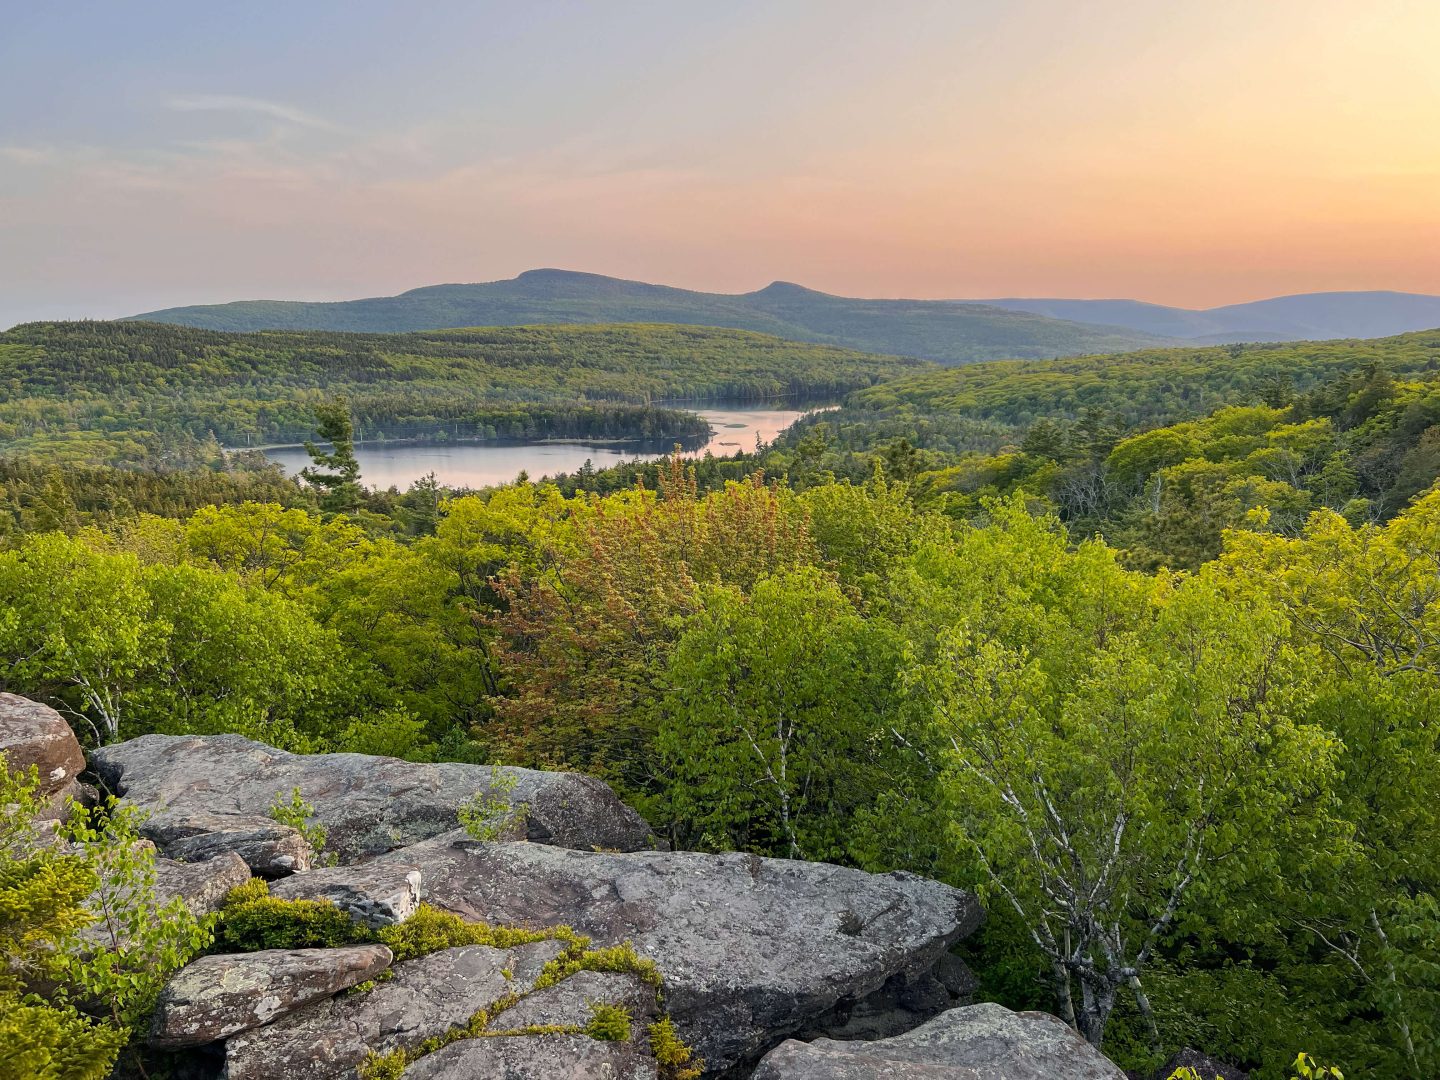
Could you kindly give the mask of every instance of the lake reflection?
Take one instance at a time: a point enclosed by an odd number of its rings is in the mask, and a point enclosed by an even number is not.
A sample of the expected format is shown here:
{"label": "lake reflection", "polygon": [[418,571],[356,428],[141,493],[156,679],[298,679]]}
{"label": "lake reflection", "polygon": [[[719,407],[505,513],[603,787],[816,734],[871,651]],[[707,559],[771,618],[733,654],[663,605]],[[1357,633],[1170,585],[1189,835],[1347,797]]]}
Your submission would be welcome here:
{"label": "lake reflection", "polygon": [[[579,442],[368,442],[355,445],[363,482],[368,486],[383,489],[393,486],[403,490],[419,478],[433,472],[440,484],[450,487],[481,487],[513,482],[522,470],[532,478],[577,471],[589,459],[597,470],[639,458],[654,458],[668,453],[674,442],[660,441],[618,444]],[[685,454],[693,457],[709,452],[717,456],[731,456],[740,451],[754,451],[757,438],[768,443],[807,412],[824,406],[780,407],[772,406],[696,406],[693,410],[705,418],[713,429],[711,437]],[[266,456],[293,474],[310,462],[302,446],[265,449]]]}

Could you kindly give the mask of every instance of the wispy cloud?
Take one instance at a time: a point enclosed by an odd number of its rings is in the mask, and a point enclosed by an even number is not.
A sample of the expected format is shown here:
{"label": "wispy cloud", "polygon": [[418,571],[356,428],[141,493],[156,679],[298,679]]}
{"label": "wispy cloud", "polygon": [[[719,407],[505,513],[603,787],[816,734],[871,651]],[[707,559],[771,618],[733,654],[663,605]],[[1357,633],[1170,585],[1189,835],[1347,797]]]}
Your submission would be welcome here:
{"label": "wispy cloud", "polygon": [[220,111],[249,113],[264,116],[293,125],[333,131],[340,130],[338,126],[318,116],[288,104],[240,95],[223,95],[201,94],[176,96],[167,102],[168,107],[177,111]]}
{"label": "wispy cloud", "polygon": [[6,145],[0,147],[0,157],[19,165],[41,165],[52,161],[56,156],[53,148],[30,146]]}

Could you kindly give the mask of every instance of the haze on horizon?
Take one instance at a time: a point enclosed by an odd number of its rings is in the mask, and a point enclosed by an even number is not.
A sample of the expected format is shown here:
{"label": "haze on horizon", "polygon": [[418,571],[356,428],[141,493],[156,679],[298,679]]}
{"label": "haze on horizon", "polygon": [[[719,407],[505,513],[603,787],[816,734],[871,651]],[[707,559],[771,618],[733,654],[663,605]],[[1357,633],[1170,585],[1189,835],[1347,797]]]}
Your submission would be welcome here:
{"label": "haze on horizon", "polygon": [[250,298],[338,299],[387,294],[431,283],[499,280],[531,267],[556,266],[704,290],[744,292],[781,278],[847,296],[943,298],[1019,296],[1126,297],[1197,308],[1310,290],[1377,289],[1440,293],[1440,5],[1420,0],[1212,0],[1154,4],[1142,0],[870,3],[859,0],[737,0],[717,6],[619,0],[609,3],[251,3],[242,8],[175,3],[25,5],[9,0],[0,47],[0,327],[35,318],[123,315],[166,306]]}

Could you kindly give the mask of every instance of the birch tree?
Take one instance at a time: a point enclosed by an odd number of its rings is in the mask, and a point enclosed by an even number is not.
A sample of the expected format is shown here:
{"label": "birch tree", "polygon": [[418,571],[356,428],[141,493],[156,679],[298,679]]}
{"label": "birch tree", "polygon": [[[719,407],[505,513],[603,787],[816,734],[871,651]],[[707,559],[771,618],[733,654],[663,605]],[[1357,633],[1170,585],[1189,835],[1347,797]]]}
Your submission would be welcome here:
{"label": "birch tree", "polygon": [[956,838],[972,860],[990,901],[1012,908],[1047,965],[1058,1013],[1098,1047],[1119,996],[1127,993],[1159,1041],[1143,977],[1201,883],[1214,890],[1273,857],[1277,830],[1331,779],[1336,747],[1323,732],[1294,722],[1307,690],[1292,674],[1285,621],[1274,609],[1227,600],[1212,583],[1146,578],[1124,571],[1101,544],[1067,551],[1063,534],[1012,504],[995,507],[996,527],[969,535],[938,567],[951,583],[952,622],[940,632],[935,655],[908,672],[909,686],[926,701],[945,751],[948,796]]}

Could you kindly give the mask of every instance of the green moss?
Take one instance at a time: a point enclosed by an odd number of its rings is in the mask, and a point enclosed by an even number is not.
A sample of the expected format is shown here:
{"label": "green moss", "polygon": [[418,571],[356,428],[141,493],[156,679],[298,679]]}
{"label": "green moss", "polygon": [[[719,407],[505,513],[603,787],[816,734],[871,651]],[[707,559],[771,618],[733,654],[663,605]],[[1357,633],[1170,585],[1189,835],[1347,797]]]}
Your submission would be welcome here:
{"label": "green moss", "polygon": [[538,930],[528,930],[510,927],[495,927],[482,923],[468,922],[455,915],[421,903],[413,915],[403,923],[383,928],[375,934],[375,939],[390,947],[397,961],[412,959],[441,949],[478,944],[503,949],[545,940],[560,940],[571,943],[588,941],[565,926]]}
{"label": "green moss", "polygon": [[402,1048],[382,1055],[371,1051],[357,1069],[360,1080],[399,1080],[410,1061]]}
{"label": "green moss", "polygon": [[269,897],[269,887],[267,882],[260,878],[253,877],[244,883],[229,890],[223,901],[223,907],[229,907]]}
{"label": "green moss", "polygon": [[328,901],[271,898],[266,882],[254,878],[228,893],[222,912],[219,939],[223,947],[235,952],[282,948],[331,947],[377,941],[390,947],[396,962],[414,959],[444,949],[477,944],[503,949],[545,940],[559,940],[567,943],[567,952],[586,949],[588,939],[565,926],[535,930],[494,926],[466,920],[423,903],[406,922],[374,930],[362,925]]}
{"label": "green moss", "polygon": [[545,965],[535,984],[537,990],[556,984],[581,970],[634,974],[658,990],[662,982],[662,975],[654,962],[637,954],[632,944],[628,942],[619,945],[596,949],[590,949],[584,946],[572,946],[559,956]]}
{"label": "green moss", "polygon": [[349,995],[355,995],[367,993],[376,989],[379,984],[391,980],[394,976],[394,969],[387,968],[372,979],[361,982],[349,988],[345,993]]}

